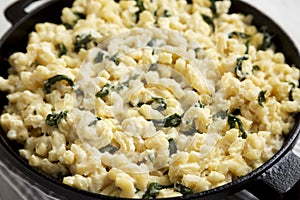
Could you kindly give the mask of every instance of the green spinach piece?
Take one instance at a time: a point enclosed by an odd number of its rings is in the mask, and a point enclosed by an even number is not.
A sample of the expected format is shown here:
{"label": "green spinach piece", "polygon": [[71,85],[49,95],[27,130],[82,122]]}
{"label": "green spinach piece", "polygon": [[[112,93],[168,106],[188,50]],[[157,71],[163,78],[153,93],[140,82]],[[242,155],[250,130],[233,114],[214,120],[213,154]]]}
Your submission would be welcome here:
{"label": "green spinach piece", "polygon": [[95,62],[93,63],[101,63],[103,61],[105,54],[101,51],[99,51],[95,57],[93,61]]}
{"label": "green spinach piece", "polygon": [[165,17],[171,17],[171,15],[170,11],[166,9],[166,11],[165,9],[162,16]]}
{"label": "green spinach piece", "polygon": [[263,32],[264,36],[262,44],[258,47],[258,50],[265,50],[269,48],[270,46],[271,48],[273,36],[264,29]]}
{"label": "green spinach piece", "polygon": [[177,153],[177,147],[176,142],[173,138],[168,140],[169,144],[169,154],[170,156],[176,153]]}
{"label": "green spinach piece", "polygon": [[166,128],[167,127],[176,127],[180,125],[182,121],[182,117],[176,113],[172,115],[171,115],[164,119],[152,119],[148,120],[151,121],[155,124],[154,125],[158,126],[162,126]]}
{"label": "green spinach piece", "polygon": [[232,31],[234,32],[232,32],[227,36],[230,38],[239,37],[243,39],[247,39],[251,36],[250,35],[240,32]]}
{"label": "green spinach piece", "polygon": [[44,82],[43,90],[48,94],[51,92],[51,85],[54,85],[56,82],[64,80],[67,81],[70,86],[73,87],[74,85],[73,81],[71,79],[64,75],[56,75],[48,79]]}
{"label": "green spinach piece", "polygon": [[289,101],[293,101],[294,100],[293,97],[293,90],[296,86],[293,82],[289,82],[289,85],[291,85],[291,89],[290,89],[288,97],[289,97]]}
{"label": "green spinach piece", "polygon": [[55,113],[53,112],[52,114],[48,114],[45,121],[47,125],[51,126],[55,126],[59,124],[57,123],[59,123],[61,119],[65,119],[67,116],[68,110],[64,111],[59,112],[61,113]]}
{"label": "green spinach piece", "polygon": [[142,199],[156,199],[157,195],[158,195],[160,190],[162,189],[169,188],[173,187],[173,185],[166,186],[158,184],[159,183],[154,182],[152,183],[151,183],[145,193],[142,197]]}
{"label": "green spinach piece", "polygon": [[87,49],[88,42],[89,43],[95,40],[93,38],[91,35],[92,34],[83,34],[81,35],[77,35],[75,38],[74,46],[74,50],[75,52],[79,52],[79,51],[81,48],[86,49]]}
{"label": "green spinach piece", "polygon": [[96,125],[97,122],[101,120],[102,119],[98,117],[87,125],[89,126],[87,127],[90,127]]}
{"label": "green spinach piece", "polygon": [[241,81],[245,80],[247,73],[243,73],[242,68],[242,64],[244,60],[248,60],[250,58],[246,55],[243,56],[239,58],[237,58],[235,69],[235,73],[237,78],[239,78],[240,82]]}
{"label": "green spinach piece", "polygon": [[138,11],[135,13],[136,17],[136,22],[138,22],[140,18],[140,15],[145,9],[146,11],[143,0],[136,0],[136,6],[138,7]]}
{"label": "green spinach piece", "polygon": [[228,117],[228,123],[230,127],[231,128],[235,128],[236,126],[236,122],[238,125],[239,131],[243,134],[240,136],[244,139],[247,138],[247,134],[244,129],[243,127],[243,123],[242,122],[239,118],[232,114],[229,114]]}
{"label": "green spinach piece", "polygon": [[107,58],[116,64],[115,65],[119,66],[117,65],[119,65],[118,54],[117,52],[116,54],[115,54],[110,57]]}
{"label": "green spinach piece", "polygon": [[263,103],[266,101],[265,94],[267,91],[260,91],[260,93],[258,95],[258,104],[262,107],[264,107]]}
{"label": "green spinach piece", "polygon": [[62,56],[67,54],[67,50],[66,46],[62,43],[58,44],[56,47],[58,50],[58,57],[60,58]]}
{"label": "green spinach piece", "polygon": [[213,33],[215,30],[215,25],[212,18],[204,14],[202,14],[202,17],[205,22],[209,25],[211,26],[212,30]]}
{"label": "green spinach piece", "polygon": [[175,191],[179,192],[184,195],[192,194],[194,193],[193,189],[192,189],[181,184],[180,183],[176,183],[175,186]]}
{"label": "green spinach piece", "polygon": [[195,105],[195,107],[204,108],[206,106],[199,100]]}
{"label": "green spinach piece", "polygon": [[97,92],[95,96],[102,99],[107,96],[110,92],[110,89],[114,87],[110,84],[108,83],[104,85],[100,90],[100,91]]}
{"label": "green spinach piece", "polygon": [[261,70],[259,66],[258,65],[254,65],[252,68],[252,73],[254,74],[255,71],[257,71]]}
{"label": "green spinach piece", "polygon": [[218,118],[223,119],[225,119],[227,115],[227,111],[224,111],[222,110],[218,112],[213,115],[212,116],[213,121],[217,120]]}
{"label": "green spinach piece", "polygon": [[152,99],[146,103],[146,104],[150,105],[154,103],[156,103],[159,105],[155,107],[156,110],[161,111],[165,110],[167,108],[167,104],[165,100],[163,98],[157,97],[152,97]]}
{"label": "green spinach piece", "polygon": [[180,125],[182,121],[182,120],[181,116],[176,113],[172,115],[171,115],[165,119],[164,127],[176,127]]}
{"label": "green spinach piece", "polygon": [[109,152],[110,154],[114,154],[115,152],[119,150],[119,148],[111,144],[109,144],[105,146],[100,148],[99,151],[102,153]]}

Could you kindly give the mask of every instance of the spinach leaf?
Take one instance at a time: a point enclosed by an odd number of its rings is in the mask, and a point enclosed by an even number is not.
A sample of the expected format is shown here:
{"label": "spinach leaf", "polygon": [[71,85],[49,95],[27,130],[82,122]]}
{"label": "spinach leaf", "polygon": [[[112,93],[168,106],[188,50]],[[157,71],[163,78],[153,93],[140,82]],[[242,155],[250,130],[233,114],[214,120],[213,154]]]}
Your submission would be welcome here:
{"label": "spinach leaf", "polygon": [[247,138],[247,134],[244,129],[243,126],[242,122],[239,118],[232,114],[229,114],[228,117],[228,123],[230,127],[231,128],[235,128],[236,126],[236,122],[238,125],[238,127],[241,133],[242,133],[241,137],[244,139]]}
{"label": "spinach leaf", "polygon": [[136,17],[136,22],[138,22],[140,18],[140,15],[145,9],[146,11],[143,0],[136,0],[136,6],[138,7],[138,11],[135,13]]}
{"label": "spinach leaf", "polygon": [[170,139],[168,140],[169,142],[169,154],[170,156],[176,153],[177,153],[177,148],[176,143],[174,139]]}
{"label": "spinach leaf", "polygon": [[218,112],[213,115],[212,116],[213,121],[214,121],[219,118],[221,119],[225,119],[227,115],[227,111],[222,111],[222,110]]}
{"label": "spinach leaf", "polygon": [[62,56],[67,54],[67,50],[66,46],[62,43],[58,44],[56,47],[58,50],[58,57],[60,58]]}
{"label": "spinach leaf", "polygon": [[194,193],[193,189],[192,189],[181,184],[180,183],[176,183],[175,186],[175,191],[179,192],[184,195],[192,194]]}
{"label": "spinach leaf", "polygon": [[215,2],[215,0],[210,0],[211,4],[210,9],[211,9],[214,16],[218,15],[217,14],[217,8]]}
{"label": "spinach leaf", "polygon": [[149,105],[155,103],[159,104],[153,109],[159,110],[157,111],[162,111],[166,109],[167,108],[167,104],[163,98],[157,97],[152,97],[152,99],[146,103]]}
{"label": "spinach leaf", "polygon": [[258,95],[258,103],[261,107],[265,107],[263,105],[263,101],[264,103],[266,101],[265,97],[265,93],[268,91],[260,91],[260,93]]}
{"label": "spinach leaf", "polygon": [[94,125],[96,125],[97,122],[101,120],[102,119],[98,117],[87,125],[89,126],[87,127],[90,127]]}
{"label": "spinach leaf", "polygon": [[159,190],[167,188],[170,188],[174,186],[172,185],[166,186],[158,184],[159,183],[154,182],[152,183],[151,183],[145,193],[142,197],[142,199],[155,199],[159,193]]}
{"label": "spinach leaf", "polygon": [[265,50],[271,46],[272,44],[272,40],[273,36],[264,29],[263,32],[264,36],[262,44],[258,47],[258,50]]}
{"label": "spinach leaf", "polygon": [[148,121],[152,121],[154,124],[154,125],[158,126],[162,126],[166,128],[167,127],[176,127],[180,125],[182,121],[182,120],[181,116],[176,113],[172,115],[171,115],[164,119],[158,119],[160,120],[155,119],[151,119]]}
{"label": "spinach leaf", "polygon": [[243,81],[246,77],[247,73],[243,73],[242,70],[242,64],[244,60],[248,60],[250,58],[246,55],[243,56],[239,58],[237,58],[235,69],[235,73],[237,78],[239,78],[240,81]]}
{"label": "spinach leaf", "polygon": [[170,11],[166,9],[166,11],[165,9],[162,16],[165,17],[170,17],[171,15]]}
{"label": "spinach leaf", "polygon": [[289,96],[288,94],[289,98],[289,101],[293,101],[294,100],[293,97],[293,90],[296,86],[293,82],[289,82],[290,85],[292,86],[289,92]]}
{"label": "spinach leaf", "polygon": [[206,106],[199,100],[195,106],[195,107],[204,108]]}
{"label": "spinach leaf", "polygon": [[45,121],[47,125],[52,126],[58,125],[58,124],[61,119],[65,119],[67,115],[68,111],[67,109],[66,111],[62,111],[59,113],[55,113],[53,112],[52,114],[48,114]]}
{"label": "spinach leaf", "polygon": [[75,52],[79,52],[79,51],[81,48],[86,49],[87,49],[87,47],[88,43],[93,42],[91,41],[95,41],[94,40],[91,35],[92,34],[83,34],[81,35],[77,35],[75,38],[74,46],[74,50]]}
{"label": "spinach leaf", "polygon": [[213,33],[215,30],[215,25],[212,18],[206,15],[202,14],[202,17],[205,22],[209,25],[211,26],[212,30]]}
{"label": "spinach leaf", "polygon": [[117,65],[119,65],[118,54],[117,52],[116,54],[115,54],[110,57],[107,58],[116,64],[115,65],[119,66]]}
{"label": "spinach leaf", "polygon": [[230,113],[233,115],[241,115],[241,111],[240,108],[236,108]]}
{"label": "spinach leaf", "polygon": [[85,19],[86,18],[86,14],[79,12],[73,12],[74,14],[77,18],[77,21],[76,19],[75,23],[80,19]]}
{"label": "spinach leaf", "polygon": [[110,84],[108,83],[104,85],[100,90],[100,91],[97,92],[95,96],[102,99],[103,98],[107,96],[110,92],[110,89],[114,87]]}
{"label": "spinach leaf", "polygon": [[249,52],[249,50],[250,40],[247,40],[245,44],[246,48],[245,54],[248,54]]}
{"label": "spinach leaf", "polygon": [[73,87],[74,85],[73,81],[71,79],[64,75],[56,75],[48,79],[44,82],[43,90],[48,94],[51,92],[51,85],[54,85],[56,82],[64,80],[67,81],[70,86]]}
{"label": "spinach leaf", "polygon": [[176,113],[172,115],[171,115],[165,119],[164,127],[176,127],[180,125],[182,121],[181,116]]}
{"label": "spinach leaf", "polygon": [[152,63],[149,68],[148,71],[156,71],[158,67],[158,64],[156,63]]}
{"label": "spinach leaf", "polygon": [[258,65],[254,65],[252,68],[252,73],[254,74],[255,71],[257,71],[261,70],[259,66]]}
{"label": "spinach leaf", "polygon": [[93,61],[95,62],[93,63],[101,63],[102,62],[105,55],[103,52],[99,51],[95,57]]}
{"label": "spinach leaf", "polygon": [[247,39],[251,36],[250,35],[240,32],[232,31],[234,32],[231,32],[228,36],[229,38],[238,37],[245,39]]}
{"label": "spinach leaf", "polygon": [[100,152],[102,153],[109,152],[110,154],[114,154],[115,152],[119,150],[119,148],[111,144],[109,144],[99,149]]}

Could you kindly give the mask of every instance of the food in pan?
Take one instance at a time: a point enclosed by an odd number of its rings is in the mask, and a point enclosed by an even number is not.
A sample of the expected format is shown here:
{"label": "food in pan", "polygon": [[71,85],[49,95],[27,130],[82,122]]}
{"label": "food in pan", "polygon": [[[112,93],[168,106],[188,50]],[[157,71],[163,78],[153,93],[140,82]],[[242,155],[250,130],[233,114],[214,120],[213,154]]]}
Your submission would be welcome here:
{"label": "food in pan", "polygon": [[62,24],[43,23],[37,24],[34,32],[30,33],[26,52],[15,52],[9,57],[10,66],[8,79],[0,78],[0,89],[7,92],[8,104],[0,118],[1,126],[9,139],[17,141],[23,145],[19,152],[31,165],[71,186],[85,190],[106,195],[133,198],[160,198],[186,195],[203,191],[223,185],[244,176],[262,165],[280,149],[294,122],[294,114],[300,111],[299,69],[285,63],[285,57],[272,42],[273,37],[265,27],[258,28],[251,24],[252,16],[228,12],[231,1],[195,0],[191,1],[179,0],[160,1],[156,0],[117,1],[107,0],[75,0],[72,7],[62,9]]}

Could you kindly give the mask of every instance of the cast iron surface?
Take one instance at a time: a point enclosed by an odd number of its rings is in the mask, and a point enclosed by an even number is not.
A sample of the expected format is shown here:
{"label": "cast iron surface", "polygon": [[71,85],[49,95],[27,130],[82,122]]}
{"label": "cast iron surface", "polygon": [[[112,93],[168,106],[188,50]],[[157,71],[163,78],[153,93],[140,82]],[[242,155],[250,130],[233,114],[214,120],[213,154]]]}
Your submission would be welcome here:
{"label": "cast iron surface", "polygon": [[[7,78],[7,70],[9,66],[7,59],[13,52],[21,51],[25,52],[29,33],[34,30],[34,24],[41,22],[46,22],[61,23],[60,17],[62,8],[71,6],[73,0],[54,0],[37,9],[29,14],[22,11],[29,4],[35,0],[28,0],[19,2],[6,11],[6,18],[15,25],[4,35],[0,42],[0,75]],[[292,154],[290,150],[293,146],[299,134],[299,114],[296,117],[296,124],[290,134],[281,150],[271,159],[261,167],[247,175],[237,180],[217,188],[188,196],[181,197],[172,199],[219,199],[236,192],[244,188],[254,188],[255,184],[259,182],[268,183],[271,189],[278,190],[277,186],[278,182],[273,178],[283,178],[274,176],[282,169],[288,169],[288,167],[296,167],[299,171],[299,158]],[[3,161],[31,179],[40,184],[42,189],[48,194],[50,189],[59,196],[63,196],[69,199],[122,199],[99,195],[77,189],[63,184],[59,181],[48,176],[29,166],[28,162],[19,156],[18,151],[20,145],[7,139],[5,134],[1,129],[0,136],[0,146],[1,156]],[[274,41],[278,50],[285,54],[287,63],[294,64],[299,67],[300,65],[300,58],[299,53],[294,44],[284,31],[279,27],[269,18],[256,9],[241,1],[237,0],[232,0],[232,6],[229,12],[237,12],[254,15],[254,19],[253,23],[258,26],[267,26],[268,30],[274,37]],[[5,93],[0,92],[0,108],[2,108],[7,102]],[[285,172],[283,177],[288,178],[291,184],[296,182],[300,177],[290,176]],[[20,13],[14,16],[14,12]],[[279,191],[280,194],[287,191]],[[290,185],[284,188],[289,189]],[[276,195],[274,198],[281,197]]]}

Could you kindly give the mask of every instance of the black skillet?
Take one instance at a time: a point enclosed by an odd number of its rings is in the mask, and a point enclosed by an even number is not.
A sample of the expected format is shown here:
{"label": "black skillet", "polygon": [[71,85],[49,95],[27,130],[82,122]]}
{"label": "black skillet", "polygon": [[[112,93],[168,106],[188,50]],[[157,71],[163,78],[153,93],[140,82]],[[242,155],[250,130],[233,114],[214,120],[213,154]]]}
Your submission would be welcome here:
{"label": "black skillet", "polygon": [[[300,180],[300,158],[295,155],[291,150],[296,143],[300,128],[299,114],[295,115],[296,123],[290,134],[285,140],[283,147],[270,160],[260,167],[249,174],[223,186],[217,188],[187,196],[180,197],[171,199],[221,199],[225,197],[241,190],[246,189],[261,199],[282,199],[286,193],[294,184]],[[9,6],[5,11],[5,15],[8,21],[13,25],[5,34],[0,41],[0,75],[7,78],[7,70],[9,66],[7,59],[13,52],[19,51],[24,52],[27,46],[28,34],[34,30],[34,24],[41,22],[49,22],[60,23],[61,10],[72,5],[73,0],[53,0],[44,4],[33,11],[29,13],[25,13],[25,8],[37,0],[20,0]],[[29,180],[47,194],[53,194],[63,199],[86,199],[84,200],[105,199],[109,200],[116,199],[125,199],[99,195],[74,188],[63,184],[59,181],[48,176],[29,166],[28,162],[19,156],[18,151],[20,145],[15,142],[8,140],[4,132],[0,129],[0,158],[10,169]],[[299,52],[291,39],[275,22],[260,11],[245,2],[238,0],[232,0],[231,12],[247,14],[252,14],[254,17],[253,24],[259,27],[263,26],[267,26],[267,31],[274,35],[274,40],[277,50],[284,53],[288,64],[293,64],[300,68],[300,59]],[[0,105],[1,111],[7,102],[5,93],[0,92]]]}

